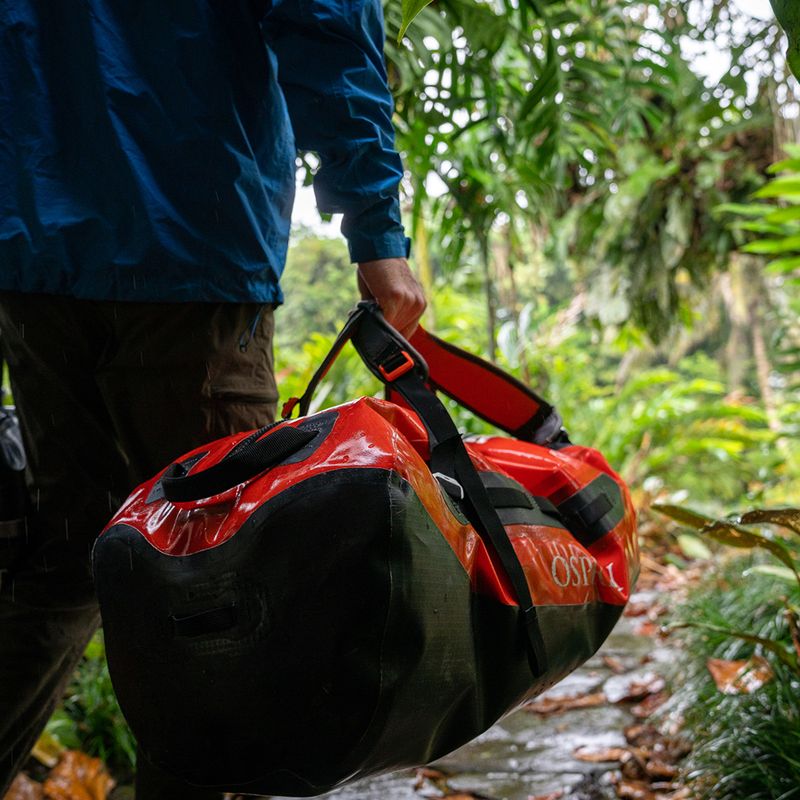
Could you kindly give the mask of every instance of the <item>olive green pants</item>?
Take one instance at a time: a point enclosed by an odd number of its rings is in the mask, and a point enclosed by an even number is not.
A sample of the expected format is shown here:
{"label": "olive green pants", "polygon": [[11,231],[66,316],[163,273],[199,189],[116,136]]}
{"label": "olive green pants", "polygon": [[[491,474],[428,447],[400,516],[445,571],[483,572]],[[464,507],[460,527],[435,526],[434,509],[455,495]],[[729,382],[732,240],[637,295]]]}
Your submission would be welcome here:
{"label": "olive green pants", "polygon": [[[272,362],[273,309],[252,304],[197,303],[159,304],[99,302],[52,296],[3,293],[0,297],[0,334],[28,455],[31,508],[22,540],[2,550],[0,597],[0,799],[52,713],[100,619],[91,579],[90,556],[93,541],[131,489],[185,452],[209,440],[264,425],[274,418],[277,396]],[[193,789],[159,773],[140,759],[136,800],[202,800],[220,797],[215,793]]]}

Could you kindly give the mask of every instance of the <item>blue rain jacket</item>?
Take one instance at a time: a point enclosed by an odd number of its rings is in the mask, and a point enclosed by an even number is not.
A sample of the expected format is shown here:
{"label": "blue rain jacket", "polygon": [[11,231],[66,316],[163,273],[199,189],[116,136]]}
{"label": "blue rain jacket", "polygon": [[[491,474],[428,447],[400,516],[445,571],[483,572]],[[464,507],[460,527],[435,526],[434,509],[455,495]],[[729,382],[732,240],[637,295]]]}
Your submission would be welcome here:
{"label": "blue rain jacket", "polygon": [[294,192],[296,149],[317,151],[322,162],[314,186],[321,211],[342,213],[353,262],[405,255],[408,247],[400,221],[397,187],[403,170],[393,142],[392,108],[383,59],[383,19],[379,0],[4,0],[0,4],[0,289],[73,295],[82,298],[151,301],[281,301],[278,282],[286,254]]}

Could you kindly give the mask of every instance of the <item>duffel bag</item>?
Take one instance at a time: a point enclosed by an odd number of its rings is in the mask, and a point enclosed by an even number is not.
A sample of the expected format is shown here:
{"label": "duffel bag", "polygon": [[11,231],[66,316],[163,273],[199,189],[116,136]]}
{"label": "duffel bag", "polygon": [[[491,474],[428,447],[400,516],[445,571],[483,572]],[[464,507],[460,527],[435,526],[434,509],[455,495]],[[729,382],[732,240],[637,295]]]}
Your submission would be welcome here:
{"label": "duffel bag", "polygon": [[[629,596],[638,566],[634,511],[626,487],[597,451],[571,444],[556,411],[529,389],[496,368],[418,329],[410,344],[386,324],[375,305],[359,304],[302,398],[286,403],[283,420],[256,431],[227,437],[189,452],[133,492],[95,544],[94,567],[111,676],[122,710],[148,759],[192,784],[245,793],[310,797],[364,776],[430,762],[476,737],[513,708],[551,686],[594,654],[614,626]],[[364,398],[307,416],[313,390],[348,339],[369,368],[388,387],[390,400]],[[435,391],[441,391],[510,435],[463,439]]]}

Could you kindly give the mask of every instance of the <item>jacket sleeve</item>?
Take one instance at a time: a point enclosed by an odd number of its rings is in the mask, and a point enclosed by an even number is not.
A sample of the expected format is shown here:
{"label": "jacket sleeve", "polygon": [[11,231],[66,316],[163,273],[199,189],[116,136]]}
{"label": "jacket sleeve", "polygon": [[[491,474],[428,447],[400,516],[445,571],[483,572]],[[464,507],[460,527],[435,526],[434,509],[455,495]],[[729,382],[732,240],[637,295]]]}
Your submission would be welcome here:
{"label": "jacket sleeve", "polygon": [[403,173],[400,159],[395,149],[392,121],[393,102],[388,86],[383,54],[384,32],[381,0],[271,0],[262,23],[267,45],[277,58],[278,76],[287,104],[298,149],[316,152],[322,163],[313,180],[318,207],[322,212],[343,214],[342,232],[347,238],[352,261],[357,262],[408,255],[408,243],[401,224],[398,185]]}

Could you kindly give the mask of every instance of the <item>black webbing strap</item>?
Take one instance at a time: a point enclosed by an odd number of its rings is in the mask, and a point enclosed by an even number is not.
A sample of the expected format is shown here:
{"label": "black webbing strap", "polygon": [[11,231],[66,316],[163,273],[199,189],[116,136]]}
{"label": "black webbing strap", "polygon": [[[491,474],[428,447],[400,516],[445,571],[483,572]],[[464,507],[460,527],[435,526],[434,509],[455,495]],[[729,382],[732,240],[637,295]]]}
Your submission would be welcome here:
{"label": "black webbing strap", "polygon": [[409,367],[387,380],[386,363],[401,363],[403,355],[410,355],[406,349],[407,342],[388,326],[375,307],[365,306],[357,330],[352,334],[353,343],[367,366],[377,377],[401,395],[417,414],[428,430],[431,452],[430,467],[432,472],[445,476],[454,488],[463,488],[462,506],[467,517],[500,562],[510,582],[519,606],[526,637],[529,662],[534,675],[539,676],[546,671],[546,654],[538,618],[524,571],[506,531],[471,460],[459,432],[446,409],[434,392],[426,385],[424,369],[412,358]]}
{"label": "black webbing strap", "polygon": [[[351,312],[345,324],[335,340],[326,356],[310,380],[302,396],[289,398],[282,408],[282,419],[289,419],[296,408],[299,416],[304,416],[308,414],[312,398],[317,389],[319,384],[325,377],[346,343],[351,340],[361,321],[362,317],[371,306],[377,309],[376,303],[362,302]],[[406,340],[402,340],[406,350],[416,361],[427,378],[427,366],[422,358]],[[378,374],[379,379],[385,380],[384,376]]]}
{"label": "black webbing strap", "polygon": [[171,502],[189,502],[213,496],[240,484],[282,461],[305,445],[319,433],[315,430],[303,430],[287,425],[270,432],[274,424],[255,432],[241,442],[220,461],[207,469],[194,472],[187,472],[191,468],[179,462],[172,464],[161,479],[165,498]]}
{"label": "black webbing strap", "polygon": [[558,510],[573,535],[585,547],[589,547],[614,529],[624,517],[625,505],[620,487],[609,475],[601,474],[569,498],[558,505]]}
{"label": "black webbing strap", "polygon": [[489,498],[494,508],[523,508],[532,509],[536,507],[534,501],[527,493],[522,490],[510,487],[493,486],[485,487]]}

